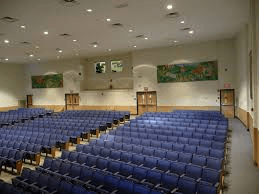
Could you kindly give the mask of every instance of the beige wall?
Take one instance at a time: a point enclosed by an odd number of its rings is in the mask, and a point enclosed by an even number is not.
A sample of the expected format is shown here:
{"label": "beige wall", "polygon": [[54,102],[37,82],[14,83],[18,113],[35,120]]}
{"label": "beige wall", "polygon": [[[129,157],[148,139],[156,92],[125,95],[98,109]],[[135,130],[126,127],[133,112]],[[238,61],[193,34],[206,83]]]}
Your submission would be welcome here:
{"label": "beige wall", "polygon": [[24,91],[25,85],[25,81],[23,71],[24,73],[24,66],[19,64],[10,64],[0,63],[0,105],[3,109],[4,111],[4,107],[14,107],[18,106],[18,100],[25,100],[26,98]]}

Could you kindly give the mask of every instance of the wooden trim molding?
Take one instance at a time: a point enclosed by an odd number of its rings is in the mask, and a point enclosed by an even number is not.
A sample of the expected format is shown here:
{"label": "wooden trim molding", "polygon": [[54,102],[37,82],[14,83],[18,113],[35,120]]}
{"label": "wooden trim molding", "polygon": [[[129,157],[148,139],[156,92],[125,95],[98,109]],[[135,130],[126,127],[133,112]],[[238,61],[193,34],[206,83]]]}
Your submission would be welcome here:
{"label": "wooden trim molding", "polygon": [[5,112],[10,110],[14,110],[20,107],[18,106],[10,106],[8,107],[0,107],[0,112]]}
{"label": "wooden trim molding", "polygon": [[259,152],[258,154],[259,150],[258,147],[259,143],[258,140],[259,142],[259,137],[258,128],[254,128],[253,131],[254,142],[253,140],[254,144],[253,142],[253,157],[254,163],[257,167],[259,163]]}

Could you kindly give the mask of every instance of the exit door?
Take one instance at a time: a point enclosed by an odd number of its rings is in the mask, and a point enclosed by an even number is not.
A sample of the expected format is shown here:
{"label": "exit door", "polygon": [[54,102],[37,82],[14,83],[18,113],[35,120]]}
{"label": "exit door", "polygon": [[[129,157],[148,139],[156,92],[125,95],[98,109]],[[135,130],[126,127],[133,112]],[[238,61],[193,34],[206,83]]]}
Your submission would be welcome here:
{"label": "exit door", "polygon": [[223,89],[221,90],[220,91],[220,109],[221,113],[225,115],[225,117],[230,118],[234,118],[235,116],[235,96],[234,89]]}

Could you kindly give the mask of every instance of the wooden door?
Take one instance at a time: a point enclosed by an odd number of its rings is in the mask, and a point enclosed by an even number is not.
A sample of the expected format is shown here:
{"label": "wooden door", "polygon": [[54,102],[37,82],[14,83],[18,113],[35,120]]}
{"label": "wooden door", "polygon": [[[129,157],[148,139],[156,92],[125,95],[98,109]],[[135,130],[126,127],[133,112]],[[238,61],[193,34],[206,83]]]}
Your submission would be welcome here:
{"label": "wooden door", "polygon": [[27,95],[27,108],[29,108],[33,105],[32,96],[33,95]]}
{"label": "wooden door", "polygon": [[80,98],[78,93],[72,94],[74,93],[70,94],[72,93],[68,94],[65,94],[65,100],[66,110],[73,110],[78,109],[79,103],[79,98]]}
{"label": "wooden door", "polygon": [[156,92],[154,91],[147,91],[143,92],[137,92],[137,107],[138,115],[140,115],[144,113],[145,112],[156,112],[157,110],[157,99]]}
{"label": "wooden door", "polygon": [[234,89],[222,89],[224,90],[220,90],[220,109],[221,113],[222,113],[228,118],[234,118],[235,116],[235,98]]}

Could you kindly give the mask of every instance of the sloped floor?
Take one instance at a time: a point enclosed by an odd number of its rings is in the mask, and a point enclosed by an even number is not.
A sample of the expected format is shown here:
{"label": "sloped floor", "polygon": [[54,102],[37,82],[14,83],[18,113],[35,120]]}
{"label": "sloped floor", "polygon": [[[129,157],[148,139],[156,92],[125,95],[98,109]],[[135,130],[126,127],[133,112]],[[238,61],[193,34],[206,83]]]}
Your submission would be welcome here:
{"label": "sloped floor", "polygon": [[229,155],[230,162],[227,166],[227,170],[231,173],[225,177],[225,183],[228,188],[224,190],[224,194],[255,194],[259,193],[259,169],[255,167],[253,163],[252,144],[250,134],[246,129],[246,127],[237,119],[229,119],[230,127],[232,130],[230,141],[231,140]]}

